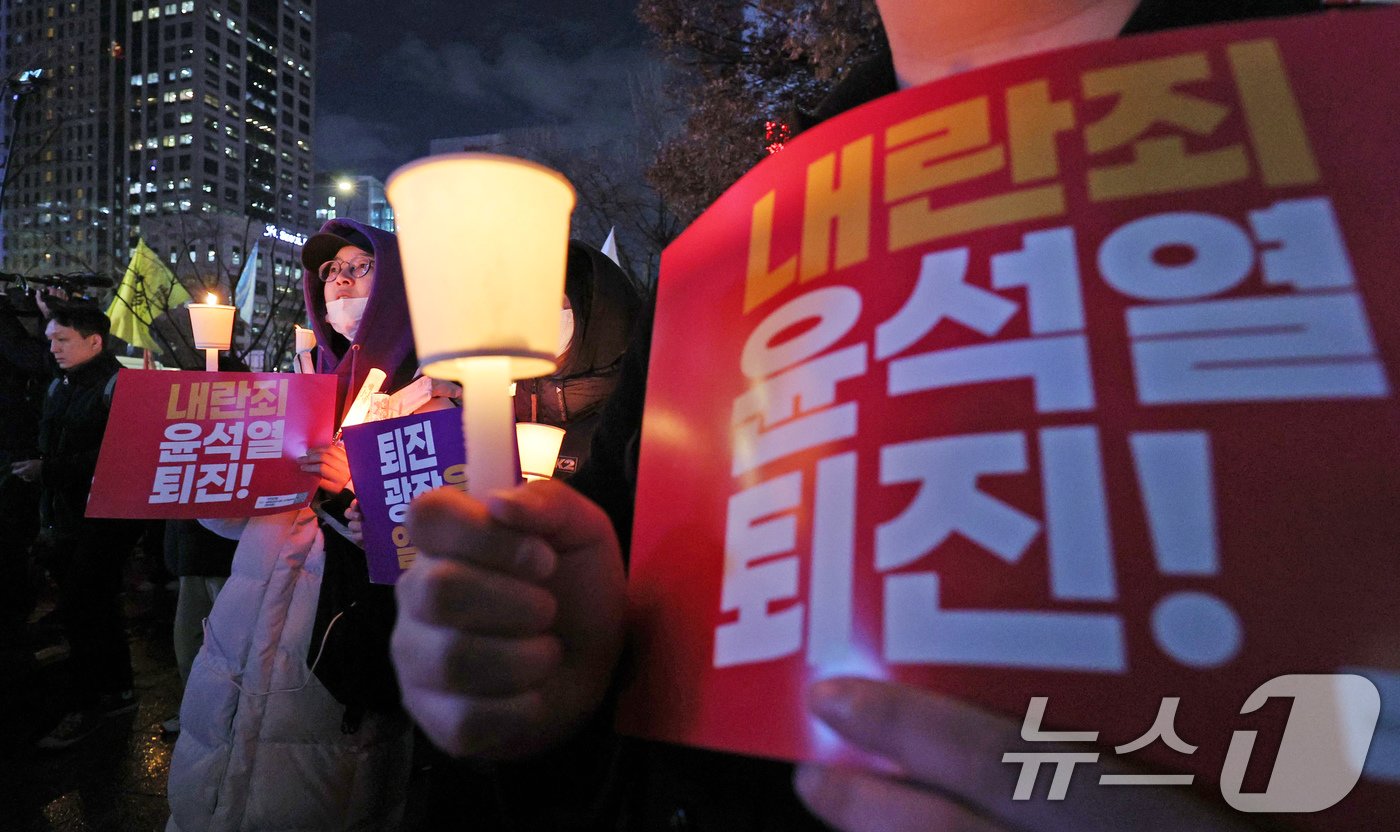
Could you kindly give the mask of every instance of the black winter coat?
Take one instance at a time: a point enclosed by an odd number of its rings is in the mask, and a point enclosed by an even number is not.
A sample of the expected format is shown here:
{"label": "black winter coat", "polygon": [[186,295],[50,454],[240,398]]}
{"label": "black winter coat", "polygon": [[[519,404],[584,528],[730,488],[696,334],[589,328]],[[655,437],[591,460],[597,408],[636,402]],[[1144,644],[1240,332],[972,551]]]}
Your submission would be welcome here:
{"label": "black winter coat", "polygon": [[593,435],[601,424],[601,410],[618,384],[623,357],[642,307],[641,293],[628,275],[601,251],[578,241],[569,242],[565,289],[575,317],[574,334],[554,376],[519,381],[514,406],[516,420],[542,423],[567,429],[554,474],[555,478],[567,479],[587,461]]}
{"label": "black winter coat", "polygon": [[90,360],[64,373],[52,384],[46,397],[39,432],[39,449],[42,462],[41,479],[42,489],[41,516],[44,523],[60,538],[76,534],[81,524],[108,418],[110,404],[106,387],[121,367],[113,355],[104,352]]}
{"label": "black winter coat", "polygon": [[167,569],[173,576],[228,577],[237,541],[225,538],[206,529],[196,520],[168,520],[165,525],[164,548],[164,562]]}

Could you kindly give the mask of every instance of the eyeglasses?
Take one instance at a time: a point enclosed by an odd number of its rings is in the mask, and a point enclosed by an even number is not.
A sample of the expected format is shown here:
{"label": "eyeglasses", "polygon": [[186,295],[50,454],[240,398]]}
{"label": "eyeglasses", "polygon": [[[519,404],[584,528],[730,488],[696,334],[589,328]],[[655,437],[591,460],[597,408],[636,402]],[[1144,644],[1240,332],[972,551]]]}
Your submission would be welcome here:
{"label": "eyeglasses", "polygon": [[365,277],[374,269],[375,263],[373,259],[366,258],[348,262],[337,259],[328,260],[320,266],[318,272],[319,279],[323,282],[330,282],[343,276],[354,281]]}

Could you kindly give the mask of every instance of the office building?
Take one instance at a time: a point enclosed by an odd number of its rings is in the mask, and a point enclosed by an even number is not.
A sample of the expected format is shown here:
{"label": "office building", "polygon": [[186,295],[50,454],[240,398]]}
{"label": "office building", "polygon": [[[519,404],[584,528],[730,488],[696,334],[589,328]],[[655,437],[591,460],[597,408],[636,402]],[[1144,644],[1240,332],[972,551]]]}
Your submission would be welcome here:
{"label": "office building", "polygon": [[3,74],[42,68],[45,76],[26,97],[7,96],[5,117],[13,134],[3,209],[4,270],[34,274],[94,271],[120,278],[138,235],[165,258],[193,291],[201,285],[223,294],[231,292],[245,256],[259,239],[261,301],[264,311],[295,268],[295,240],[313,226],[311,137],[314,112],[314,0],[3,0]]}

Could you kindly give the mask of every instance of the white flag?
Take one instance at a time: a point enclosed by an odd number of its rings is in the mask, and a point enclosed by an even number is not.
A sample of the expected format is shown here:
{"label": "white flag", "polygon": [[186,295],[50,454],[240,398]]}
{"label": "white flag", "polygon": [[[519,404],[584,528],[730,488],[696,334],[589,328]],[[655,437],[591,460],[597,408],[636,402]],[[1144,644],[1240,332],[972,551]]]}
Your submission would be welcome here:
{"label": "white flag", "polygon": [[607,238],[601,248],[602,253],[608,256],[616,264],[620,266],[618,251],[615,236],[615,225],[610,230]]}
{"label": "white flag", "polygon": [[238,314],[248,325],[252,324],[256,291],[258,247],[260,241],[255,241],[253,246],[244,264],[235,293],[235,304],[238,308]]}

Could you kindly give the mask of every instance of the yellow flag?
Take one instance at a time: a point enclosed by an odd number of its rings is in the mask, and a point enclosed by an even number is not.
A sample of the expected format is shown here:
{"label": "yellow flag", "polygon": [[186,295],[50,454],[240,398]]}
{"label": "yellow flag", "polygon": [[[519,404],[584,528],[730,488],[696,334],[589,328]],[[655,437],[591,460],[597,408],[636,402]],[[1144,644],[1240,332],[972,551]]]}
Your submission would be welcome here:
{"label": "yellow flag", "polygon": [[149,331],[150,324],[161,314],[191,300],[187,291],[150,247],[141,239],[134,250],[124,277],[107,312],[110,319],[112,334],[138,348],[160,350]]}

